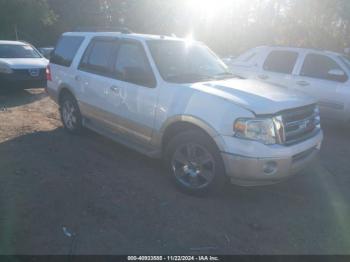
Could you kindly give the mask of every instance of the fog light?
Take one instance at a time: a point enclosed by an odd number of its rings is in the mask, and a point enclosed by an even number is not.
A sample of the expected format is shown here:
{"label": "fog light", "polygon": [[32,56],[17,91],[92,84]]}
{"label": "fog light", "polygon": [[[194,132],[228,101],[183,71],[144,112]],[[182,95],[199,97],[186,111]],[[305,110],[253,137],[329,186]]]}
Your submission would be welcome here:
{"label": "fog light", "polygon": [[264,165],[263,170],[265,174],[271,175],[271,174],[276,172],[277,168],[277,163],[273,161],[268,161],[270,162],[266,162]]}

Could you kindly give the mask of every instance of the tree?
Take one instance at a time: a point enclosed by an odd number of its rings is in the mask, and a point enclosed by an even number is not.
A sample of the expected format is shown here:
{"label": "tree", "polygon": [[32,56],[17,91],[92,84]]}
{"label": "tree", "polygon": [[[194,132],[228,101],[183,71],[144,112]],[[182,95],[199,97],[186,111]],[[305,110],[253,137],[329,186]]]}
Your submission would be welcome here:
{"label": "tree", "polygon": [[31,42],[35,44],[44,41],[45,35],[43,32],[45,32],[48,26],[52,25],[55,21],[55,15],[50,9],[46,0],[0,0],[0,39],[15,39],[17,38]]}
{"label": "tree", "polygon": [[221,0],[97,0],[0,0],[0,37],[14,39],[16,27],[21,38],[34,43],[47,44],[54,44],[60,34],[66,31],[70,31],[77,27],[127,27],[136,32],[169,35],[173,33],[182,37],[192,33],[195,38],[206,43],[217,52],[223,54],[238,54],[246,49],[260,45],[284,45],[320,48],[341,51],[346,47],[350,47],[350,1],[344,0]]}

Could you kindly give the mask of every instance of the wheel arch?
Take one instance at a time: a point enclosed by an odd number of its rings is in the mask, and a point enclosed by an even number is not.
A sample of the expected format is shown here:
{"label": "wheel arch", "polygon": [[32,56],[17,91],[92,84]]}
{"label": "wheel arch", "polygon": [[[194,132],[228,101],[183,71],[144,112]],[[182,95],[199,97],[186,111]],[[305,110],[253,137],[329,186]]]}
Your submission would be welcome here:
{"label": "wheel arch", "polygon": [[67,93],[71,95],[76,99],[77,99],[74,92],[71,90],[73,89],[68,86],[70,85],[66,85],[64,84],[59,87],[58,97],[57,95],[57,101],[60,106],[60,104],[61,100],[64,94],[68,94]]}
{"label": "wheel arch", "polygon": [[224,151],[224,142],[217,131],[211,125],[204,121],[195,117],[191,116],[182,115],[180,116],[176,116],[172,118],[167,120],[161,129],[159,142],[160,142],[162,152],[164,152],[165,147],[171,139],[173,137],[180,132],[192,129],[196,129],[210,137],[214,143],[218,147],[219,151]]}

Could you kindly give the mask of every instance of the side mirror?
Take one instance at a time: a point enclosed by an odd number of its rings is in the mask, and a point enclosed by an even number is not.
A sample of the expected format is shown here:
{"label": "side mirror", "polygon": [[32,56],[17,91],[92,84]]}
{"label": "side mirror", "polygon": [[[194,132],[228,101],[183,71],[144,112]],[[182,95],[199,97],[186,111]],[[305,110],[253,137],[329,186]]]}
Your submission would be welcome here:
{"label": "side mirror", "polygon": [[331,80],[341,82],[346,82],[348,78],[346,74],[343,70],[339,69],[332,69],[328,71],[328,78]]}
{"label": "side mirror", "polygon": [[345,72],[343,70],[339,69],[332,69],[328,71],[328,73],[330,76],[341,77],[345,76]]}

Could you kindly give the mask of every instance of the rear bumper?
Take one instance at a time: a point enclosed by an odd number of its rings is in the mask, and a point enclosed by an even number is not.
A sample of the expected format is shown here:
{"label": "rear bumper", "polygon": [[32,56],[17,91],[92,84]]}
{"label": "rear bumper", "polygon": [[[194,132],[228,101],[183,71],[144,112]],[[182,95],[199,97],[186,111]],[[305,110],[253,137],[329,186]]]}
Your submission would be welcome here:
{"label": "rear bumper", "polygon": [[58,93],[56,89],[52,88],[51,83],[53,82],[48,82],[47,85],[46,91],[50,98],[57,103],[58,103]]}
{"label": "rear bumper", "polygon": [[267,156],[263,154],[269,151],[260,152],[261,157],[240,155],[233,153],[222,152],[222,156],[225,166],[227,175],[228,175],[232,183],[244,186],[252,186],[272,184],[279,182],[301,171],[311,164],[316,157],[320,149],[323,136],[322,132],[319,132],[316,136],[304,142],[284,149],[279,156]]}
{"label": "rear bumper", "polygon": [[0,88],[13,89],[21,89],[40,88],[45,88],[47,84],[46,81],[47,80],[8,80],[0,79]]}
{"label": "rear bumper", "polygon": [[43,88],[47,86],[46,76],[45,73],[45,69],[38,69],[39,71],[37,75],[33,76],[30,74],[29,69],[14,69],[12,74],[1,74],[0,72],[0,88],[11,89],[20,89],[39,88]]}

